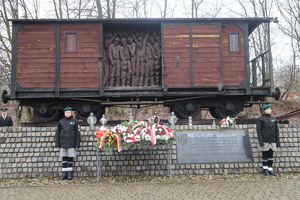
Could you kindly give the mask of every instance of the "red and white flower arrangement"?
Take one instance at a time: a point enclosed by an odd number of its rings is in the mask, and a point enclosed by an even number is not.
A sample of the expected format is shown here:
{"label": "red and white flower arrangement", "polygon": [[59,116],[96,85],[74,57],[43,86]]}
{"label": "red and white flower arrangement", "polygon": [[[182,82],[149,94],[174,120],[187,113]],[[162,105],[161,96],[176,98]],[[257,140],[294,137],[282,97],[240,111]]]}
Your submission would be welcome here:
{"label": "red and white flower arrangement", "polygon": [[[112,128],[109,132],[113,134],[112,136],[117,137],[115,136],[120,136],[122,142],[121,145],[131,147],[134,149],[140,146],[147,145],[155,146],[156,145],[171,144],[175,139],[174,135],[169,126],[160,124],[160,118],[157,116],[152,116],[152,118],[147,120],[137,121],[124,122]],[[99,138],[100,130],[95,133],[97,138],[98,136]],[[104,145],[104,147],[111,147],[114,145]],[[97,132],[99,133],[97,137]],[[114,138],[117,139],[119,138]]]}
{"label": "red and white flower arrangement", "polygon": [[99,129],[101,130],[96,131],[95,136],[96,136],[98,140],[97,145],[98,145],[98,149],[104,149],[104,148],[109,151],[111,151],[115,148],[117,148],[119,152],[123,150],[122,149],[121,136],[117,133],[115,133],[107,129],[103,126]]}
{"label": "red and white flower arrangement", "polygon": [[174,135],[169,127],[165,125],[160,124],[160,118],[157,116],[152,116],[149,126],[141,131],[141,136],[143,140],[147,143],[151,142],[152,147],[153,146],[157,144],[167,144],[174,140]]}
{"label": "red and white flower arrangement", "polygon": [[233,126],[235,123],[236,125],[235,119],[228,116],[226,118],[222,119],[219,123],[222,128],[229,128]]}

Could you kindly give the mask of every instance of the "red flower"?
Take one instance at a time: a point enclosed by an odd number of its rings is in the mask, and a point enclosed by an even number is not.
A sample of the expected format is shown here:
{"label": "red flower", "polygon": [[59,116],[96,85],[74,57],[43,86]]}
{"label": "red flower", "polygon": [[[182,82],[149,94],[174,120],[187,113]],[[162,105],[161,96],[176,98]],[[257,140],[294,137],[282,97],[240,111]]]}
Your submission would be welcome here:
{"label": "red flower", "polygon": [[106,130],[98,130],[95,134],[99,141],[100,139],[101,141],[101,137],[105,134]]}

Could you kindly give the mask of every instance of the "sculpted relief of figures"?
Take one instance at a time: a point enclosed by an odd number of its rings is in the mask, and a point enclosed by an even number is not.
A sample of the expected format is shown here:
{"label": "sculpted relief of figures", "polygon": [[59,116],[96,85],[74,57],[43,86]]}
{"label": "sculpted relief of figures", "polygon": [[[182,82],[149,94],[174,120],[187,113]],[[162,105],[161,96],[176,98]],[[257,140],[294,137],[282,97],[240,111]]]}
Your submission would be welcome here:
{"label": "sculpted relief of figures", "polygon": [[148,32],[111,32],[106,34],[104,44],[105,51],[104,80],[106,87],[119,87],[142,86],[158,86],[160,82],[160,72],[161,68],[160,61],[161,55],[160,38],[156,32],[146,31]]}

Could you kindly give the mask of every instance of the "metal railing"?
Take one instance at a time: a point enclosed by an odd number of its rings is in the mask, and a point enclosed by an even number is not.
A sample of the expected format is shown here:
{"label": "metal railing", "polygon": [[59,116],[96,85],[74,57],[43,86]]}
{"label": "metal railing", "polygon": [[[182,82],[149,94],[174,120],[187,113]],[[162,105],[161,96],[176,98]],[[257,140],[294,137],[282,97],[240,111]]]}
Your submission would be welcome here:
{"label": "metal railing", "polygon": [[268,51],[266,51],[260,54],[256,57],[250,61],[252,68],[252,86],[257,87],[258,85],[257,65],[257,60],[261,58],[261,70],[262,82],[262,86],[265,86],[267,82],[269,82],[271,81],[269,77],[267,80],[266,75],[266,61],[265,55],[270,52]]}

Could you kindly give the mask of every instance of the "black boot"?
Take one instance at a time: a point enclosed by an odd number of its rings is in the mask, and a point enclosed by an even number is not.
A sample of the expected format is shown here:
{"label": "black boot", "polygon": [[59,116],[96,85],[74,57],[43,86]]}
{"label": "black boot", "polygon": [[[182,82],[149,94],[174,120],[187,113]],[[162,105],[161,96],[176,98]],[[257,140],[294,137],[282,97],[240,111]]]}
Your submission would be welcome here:
{"label": "black boot", "polygon": [[67,172],[63,172],[62,175],[61,180],[65,180],[68,179],[68,173]]}
{"label": "black boot", "polygon": [[269,175],[276,176],[278,174],[275,174],[273,170],[272,171],[268,171]]}
{"label": "black boot", "polygon": [[68,163],[67,161],[68,171],[69,169],[68,174],[68,180],[71,180],[73,177],[73,170],[72,172],[73,168],[73,159],[75,158],[72,157],[68,157]]}
{"label": "black boot", "polygon": [[263,169],[263,174],[266,176],[270,175],[268,169]]}
{"label": "black boot", "polygon": [[71,171],[69,171],[67,175],[67,179],[70,180],[72,180],[73,176],[73,172]]}
{"label": "black boot", "polygon": [[269,172],[268,170],[269,174],[269,175],[276,176],[276,175],[273,170],[273,158],[268,158],[268,164]]}

